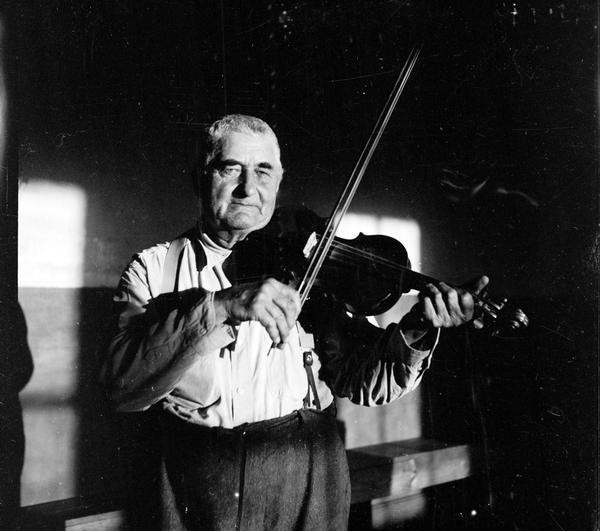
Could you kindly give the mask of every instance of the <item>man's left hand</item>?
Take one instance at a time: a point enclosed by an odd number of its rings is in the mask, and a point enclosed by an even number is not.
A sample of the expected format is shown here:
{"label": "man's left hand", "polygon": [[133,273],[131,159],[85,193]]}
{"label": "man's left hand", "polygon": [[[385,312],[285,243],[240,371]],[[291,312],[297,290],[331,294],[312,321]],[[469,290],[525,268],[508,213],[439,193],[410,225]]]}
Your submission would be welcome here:
{"label": "man's left hand", "polygon": [[[401,321],[402,330],[410,344],[419,339],[431,329],[456,327],[472,321],[474,316],[475,304],[473,296],[478,294],[489,284],[488,276],[481,276],[460,287],[452,287],[442,282],[436,285],[428,284],[420,293],[419,301]],[[482,323],[475,319],[474,326],[480,328]]]}

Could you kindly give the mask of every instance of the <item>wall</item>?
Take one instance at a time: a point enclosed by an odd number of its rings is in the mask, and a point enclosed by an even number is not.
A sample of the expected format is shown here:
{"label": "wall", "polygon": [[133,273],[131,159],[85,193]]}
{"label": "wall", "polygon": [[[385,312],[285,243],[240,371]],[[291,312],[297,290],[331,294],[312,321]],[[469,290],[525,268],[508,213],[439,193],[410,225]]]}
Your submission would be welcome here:
{"label": "wall", "polygon": [[[132,252],[185,230],[196,213],[188,177],[200,128],[226,110],[258,114],[277,127],[287,172],[280,203],[293,205],[297,199],[323,216],[328,213],[412,44],[424,40],[423,52],[353,206],[355,212],[414,219],[421,231],[421,271],[458,283],[484,271],[492,277],[494,291],[526,306],[535,325],[526,342],[470,339],[475,356],[468,359],[465,336],[445,340],[422,394],[375,413],[361,425],[346,411],[352,445],[371,436],[390,438],[425,434],[438,438],[466,438],[489,445],[490,486],[504,510],[499,519],[511,514],[525,526],[550,503],[556,520],[565,528],[574,513],[580,529],[592,524],[594,446],[576,443],[595,431],[595,303],[597,202],[595,9],[591,1],[572,5],[538,2],[422,3],[364,1],[339,3],[260,2],[251,9],[240,2],[148,2],[136,9],[131,2],[73,3],[58,0],[18,5],[18,68],[19,176],[25,205],[29,189],[41,186],[40,215],[22,239],[24,277],[19,294],[27,323],[35,371],[22,395],[27,441],[22,501],[31,503],[109,488],[114,477],[114,450],[94,380],[95,351],[109,303],[109,292]],[[502,466],[508,456],[520,455],[531,442],[547,451],[535,465]],[[77,192],[80,206],[53,197],[46,184]],[[66,282],[48,270],[67,255],[68,267],[79,264]],[[556,471],[557,463],[567,460],[573,474]],[[564,423],[552,425],[557,406]],[[80,245],[59,252],[64,241]],[[53,232],[50,218],[63,220]],[[514,489],[523,473],[529,480]],[[564,440],[564,449],[547,441]],[[505,434],[494,440],[485,433]],[[425,416],[413,414],[423,405]]]}

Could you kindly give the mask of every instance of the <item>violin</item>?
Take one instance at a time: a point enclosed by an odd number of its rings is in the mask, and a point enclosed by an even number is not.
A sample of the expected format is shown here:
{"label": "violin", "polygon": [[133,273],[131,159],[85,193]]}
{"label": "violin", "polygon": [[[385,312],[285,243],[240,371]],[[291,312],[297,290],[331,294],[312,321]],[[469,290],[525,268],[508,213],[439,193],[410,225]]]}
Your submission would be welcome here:
{"label": "violin", "polygon": [[[252,249],[241,259],[232,258],[232,264],[243,264],[246,272],[241,275],[233,273],[238,282],[273,276],[297,287],[301,304],[306,302],[314,285],[341,302],[351,314],[378,315],[390,309],[403,294],[413,289],[421,289],[427,284],[440,284],[437,279],[412,271],[406,250],[401,243],[387,236],[367,236],[361,234],[351,241],[336,237],[336,231],[354,196],[422,49],[422,45],[412,49],[404,65],[338,201],[330,217],[323,223],[305,212],[298,225],[301,230],[280,230],[252,233],[243,244],[237,243],[233,254],[239,256],[246,249]],[[498,304],[478,294],[472,293],[477,308],[487,322],[493,321],[492,334],[499,335],[505,331],[515,331],[528,326],[528,318],[520,308],[508,312],[505,299]],[[252,262],[256,268],[252,274]]]}
{"label": "violin", "polygon": [[[313,286],[319,293],[338,302],[351,314],[357,316],[379,315],[391,309],[398,301],[402,295],[412,290],[420,291],[428,284],[439,284],[440,280],[412,270],[407,251],[403,244],[394,238],[383,235],[366,235],[361,233],[353,239],[333,238],[327,258],[325,258]],[[314,253],[327,222],[308,209],[304,208],[293,211],[288,209],[278,209],[269,225],[260,231],[252,233],[242,242],[237,244],[229,261],[229,274],[238,284],[273,277],[298,288]],[[493,336],[513,336],[529,325],[529,319],[521,309],[509,306],[506,299],[495,301],[482,294],[471,293],[475,302],[476,316]]]}

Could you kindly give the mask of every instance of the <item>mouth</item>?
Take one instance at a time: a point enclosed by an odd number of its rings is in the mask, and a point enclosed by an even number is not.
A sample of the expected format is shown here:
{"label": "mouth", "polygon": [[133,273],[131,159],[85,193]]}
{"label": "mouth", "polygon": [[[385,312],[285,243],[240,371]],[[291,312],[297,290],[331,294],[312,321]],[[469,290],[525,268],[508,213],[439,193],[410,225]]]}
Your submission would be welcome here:
{"label": "mouth", "polygon": [[236,202],[234,202],[230,205],[234,208],[238,208],[255,209],[260,210],[260,209],[259,205],[253,204],[242,203]]}

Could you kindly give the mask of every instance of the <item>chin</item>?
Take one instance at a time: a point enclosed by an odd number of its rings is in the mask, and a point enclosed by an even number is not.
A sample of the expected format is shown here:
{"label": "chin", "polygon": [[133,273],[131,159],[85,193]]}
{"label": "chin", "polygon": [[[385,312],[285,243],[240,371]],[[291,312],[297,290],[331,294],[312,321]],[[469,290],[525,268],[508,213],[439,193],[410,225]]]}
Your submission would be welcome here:
{"label": "chin", "polygon": [[262,219],[257,219],[251,216],[239,215],[241,216],[236,216],[232,219],[228,220],[228,224],[231,229],[236,230],[243,230],[250,231],[257,230],[261,228],[266,224],[266,220]]}

